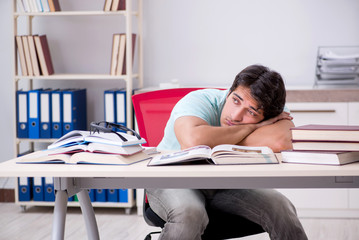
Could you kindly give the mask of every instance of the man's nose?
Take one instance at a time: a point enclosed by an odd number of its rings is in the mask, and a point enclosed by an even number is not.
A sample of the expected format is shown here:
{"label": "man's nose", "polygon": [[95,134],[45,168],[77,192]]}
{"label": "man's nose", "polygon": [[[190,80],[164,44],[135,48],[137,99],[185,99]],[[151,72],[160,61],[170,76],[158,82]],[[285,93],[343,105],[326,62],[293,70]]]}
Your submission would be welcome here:
{"label": "man's nose", "polygon": [[236,110],[232,112],[232,116],[231,116],[233,121],[240,122],[243,120],[244,112],[245,114],[245,109],[243,108],[237,108]]}

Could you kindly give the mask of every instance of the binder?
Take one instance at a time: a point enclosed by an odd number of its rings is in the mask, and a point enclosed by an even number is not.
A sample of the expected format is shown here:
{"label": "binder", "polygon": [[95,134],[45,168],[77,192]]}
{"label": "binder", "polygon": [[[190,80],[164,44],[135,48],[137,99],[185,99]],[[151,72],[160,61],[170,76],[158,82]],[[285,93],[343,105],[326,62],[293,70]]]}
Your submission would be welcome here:
{"label": "binder", "polygon": [[119,200],[119,195],[118,191],[120,190],[117,189],[107,189],[107,201],[110,202],[118,202]]}
{"label": "binder", "polygon": [[27,138],[29,137],[28,114],[28,92],[26,91],[18,90],[17,93],[17,137],[20,138]]}
{"label": "binder", "polygon": [[40,109],[41,111],[40,104],[40,93],[43,89],[37,89],[35,90],[30,90],[28,100],[29,98],[29,120],[29,138],[37,139],[40,138]]}
{"label": "binder", "polygon": [[98,202],[106,202],[107,200],[107,193],[106,195],[107,189],[96,189],[95,192],[95,201]]}
{"label": "binder", "polygon": [[88,191],[91,202],[94,202],[95,200],[95,190],[93,189],[88,189]]}
{"label": "binder", "polygon": [[62,110],[63,108],[62,91],[58,89],[52,91],[51,95],[52,117],[51,115],[52,120],[51,135],[52,138],[59,138],[63,135],[62,132],[63,125],[62,122],[63,114]]}
{"label": "binder", "polygon": [[128,203],[128,189],[119,189],[119,202],[126,203]]}
{"label": "binder", "polygon": [[63,135],[73,130],[86,130],[87,116],[86,118],[87,113],[86,108],[86,89],[72,89],[68,90],[64,90],[63,93]]}
{"label": "binder", "polygon": [[36,201],[44,201],[44,178],[42,177],[34,177],[33,180],[33,200]]}
{"label": "binder", "polygon": [[106,90],[104,93],[104,117],[105,121],[110,122],[116,123],[116,91],[119,89],[109,89],[111,90]]}
{"label": "binder", "polygon": [[52,90],[51,89],[47,89],[40,92],[40,108],[41,106],[40,115],[40,138],[51,138],[51,121],[52,115],[51,113],[52,109],[51,98],[51,94]]}
{"label": "binder", "polygon": [[32,178],[28,177],[19,177],[18,180],[18,185],[19,189],[18,193],[19,201],[30,201],[32,198]]}
{"label": "binder", "polygon": [[127,126],[127,103],[126,96],[127,94],[125,89],[121,89],[116,91],[116,123],[119,124],[126,126]]}
{"label": "binder", "polygon": [[53,177],[45,177],[44,180],[44,200],[47,201],[55,201],[55,197],[54,186]]}

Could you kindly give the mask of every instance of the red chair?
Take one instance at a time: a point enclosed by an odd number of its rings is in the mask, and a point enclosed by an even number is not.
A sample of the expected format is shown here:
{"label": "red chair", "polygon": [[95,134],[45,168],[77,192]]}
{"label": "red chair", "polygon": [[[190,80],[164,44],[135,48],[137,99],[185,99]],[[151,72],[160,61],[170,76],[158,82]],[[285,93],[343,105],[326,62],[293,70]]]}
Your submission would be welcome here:
{"label": "red chair", "polygon": [[[192,91],[201,89],[203,88],[178,88],[174,89],[170,89],[147,92],[134,95],[132,97],[133,104],[140,135],[147,140],[146,146],[157,146],[163,137],[166,124],[173,108],[178,101],[187,94]],[[220,239],[237,238],[264,232],[261,226],[242,217],[207,208],[209,219],[209,223],[201,239],[212,239],[210,240]],[[152,226],[163,228],[166,222],[157,215],[150,207],[145,194],[144,198],[143,215],[146,223]],[[151,234],[156,233],[154,232],[147,235],[145,240],[151,239]]]}
{"label": "red chair", "polygon": [[174,89],[169,89],[154,91],[147,92],[134,95],[132,97],[133,104],[137,122],[140,135],[147,140],[147,144],[143,146],[152,146],[154,147],[158,145],[163,137],[166,124],[170,116],[172,110],[176,103],[183,97],[187,94],[192,91],[202,89],[200,88],[176,88]]}

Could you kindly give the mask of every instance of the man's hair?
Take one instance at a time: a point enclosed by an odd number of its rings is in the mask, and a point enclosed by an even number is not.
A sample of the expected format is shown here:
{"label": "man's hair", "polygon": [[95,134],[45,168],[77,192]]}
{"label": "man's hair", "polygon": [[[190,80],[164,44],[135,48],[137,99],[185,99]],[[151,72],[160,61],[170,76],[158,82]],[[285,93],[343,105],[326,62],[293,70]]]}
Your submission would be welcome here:
{"label": "man's hair", "polygon": [[278,115],[283,111],[285,103],[286,97],[286,92],[284,83],[282,78],[280,74],[264,66],[260,65],[251,65],[242,70],[236,77],[230,89],[230,94],[239,86],[246,87],[250,89],[251,96],[256,100],[258,104],[258,108],[263,110],[264,119],[268,119],[274,117]]}

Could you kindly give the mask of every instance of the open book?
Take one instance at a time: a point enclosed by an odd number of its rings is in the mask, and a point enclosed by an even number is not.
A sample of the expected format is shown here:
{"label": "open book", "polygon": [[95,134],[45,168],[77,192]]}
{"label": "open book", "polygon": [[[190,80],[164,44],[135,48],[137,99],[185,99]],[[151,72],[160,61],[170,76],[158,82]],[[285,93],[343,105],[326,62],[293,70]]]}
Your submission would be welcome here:
{"label": "open book", "polygon": [[219,165],[251,164],[258,164],[279,163],[275,155],[272,150],[268,147],[252,147],[233,145],[225,145],[219,145],[211,149],[210,147],[202,145],[171,153],[167,154],[157,155],[149,162],[148,166],[169,165],[174,164],[197,163],[207,163]]}
{"label": "open book", "polygon": [[113,145],[125,147],[126,146],[136,145],[146,143],[146,140],[142,138],[140,140],[135,136],[126,133],[120,132],[116,133],[110,132],[111,133],[104,132],[96,133],[98,132],[92,133],[89,131],[74,130],[66,134],[60,138],[52,144],[48,146],[48,149],[52,149],[60,147],[68,146],[77,144],[90,143],[100,143]]}
{"label": "open book", "polygon": [[132,165],[132,164],[151,159],[149,155],[143,151],[135,154],[126,156],[124,155],[109,154],[105,154],[85,152],[80,152],[72,154],[49,154],[48,150],[43,151],[39,151],[25,155],[21,157],[17,158],[16,163],[21,164],[50,164],[54,163],[61,164],[89,164],[112,165]]}

